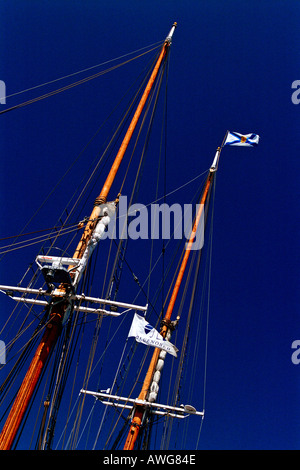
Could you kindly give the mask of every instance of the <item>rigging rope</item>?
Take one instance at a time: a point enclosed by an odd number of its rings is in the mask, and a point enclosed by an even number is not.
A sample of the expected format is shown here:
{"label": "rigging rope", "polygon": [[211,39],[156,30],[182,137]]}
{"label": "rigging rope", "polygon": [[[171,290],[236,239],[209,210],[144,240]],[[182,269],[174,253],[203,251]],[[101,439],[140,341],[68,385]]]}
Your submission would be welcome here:
{"label": "rigging rope", "polygon": [[[78,226],[82,223],[80,222],[74,224],[66,224],[64,223],[62,227],[55,226],[51,228],[38,230],[26,233],[21,233],[17,235],[11,235],[6,237],[0,238],[0,241],[2,241],[13,238],[18,238],[22,236],[25,236],[42,232],[53,231],[59,231],[59,234],[56,236],[59,236],[70,233],[74,231],[78,230]],[[13,244],[1,246],[0,249],[0,255],[35,244],[54,238],[56,235],[51,236],[49,235],[41,236],[26,240],[26,242],[15,242]],[[204,175],[208,171],[205,171],[195,177],[187,182],[171,191],[165,195],[160,197],[145,205],[146,208],[153,204],[157,203],[157,202],[182,189],[188,185]],[[11,247],[17,245],[21,245],[21,243],[25,244],[16,248],[11,248]],[[10,248],[9,250],[1,251],[5,249],[5,248]],[[32,240],[37,240],[33,243],[28,243],[34,241]],[[69,231],[65,231],[65,229],[69,229]],[[77,205],[78,201],[77,199],[76,203]]]}
{"label": "rigging rope", "polygon": [[[157,199],[159,186],[160,172],[162,153],[162,140],[164,129],[165,119],[163,119],[162,121],[161,134],[160,145],[159,154],[158,165],[156,181],[157,181],[156,186],[156,191],[155,195]],[[154,240],[151,236],[152,239],[150,256],[149,263],[149,271],[151,271],[152,262],[153,256]],[[148,284],[147,297],[148,299],[150,296],[150,281],[151,277],[149,276]],[[165,117],[166,119],[166,99],[165,97],[164,110]],[[166,91],[167,89],[167,82],[168,76],[167,74],[166,81]],[[160,81],[160,85],[161,87],[161,83]]]}
{"label": "rigging rope", "polygon": [[[94,335],[94,339],[92,345],[92,347],[90,353],[90,357],[88,361],[87,372],[84,382],[85,383],[87,384],[90,376],[91,372],[90,368],[93,363],[93,359],[94,357],[96,344],[98,339],[99,333],[97,330],[100,327],[96,325],[96,329]],[[73,439],[72,437],[73,444],[69,443],[68,445],[72,445],[71,446],[76,448],[76,446],[78,442],[78,436],[79,426],[81,418],[83,402],[85,400],[82,400],[82,406],[80,406],[80,411],[79,408],[77,413],[78,419],[77,417],[78,421],[77,429],[76,431],[74,427],[73,429]],[[104,281],[103,286],[106,285]],[[128,111],[125,116],[126,117],[128,113]],[[109,256],[108,259],[109,261]]]}
{"label": "rigging rope", "polygon": [[[83,384],[86,385],[88,382],[92,373],[93,373],[101,358],[97,361],[96,365],[94,365],[94,360],[99,333],[102,321],[102,320],[98,319],[98,320],[95,327],[93,340],[91,346],[89,358],[86,370],[86,373]],[[72,436],[73,442],[73,446],[76,447],[81,439],[82,438],[83,432],[86,427],[88,421],[93,412],[94,407],[96,402],[94,402],[93,408],[90,413],[84,427],[83,431],[82,431],[79,436],[79,428],[81,420],[83,408],[84,399],[83,398],[82,403],[78,409],[77,413],[78,417],[77,422],[77,429],[75,428],[75,424],[72,431],[73,437]],[[149,274],[146,280],[143,285],[144,286],[146,282],[150,282],[150,280],[151,274],[155,268],[158,262],[158,260],[157,260],[152,269],[152,257],[151,260],[150,267],[149,271]],[[188,182],[176,189],[170,192],[169,194],[172,194],[198,178],[204,174],[203,172],[202,174],[197,176]],[[60,235],[56,234],[52,234],[54,235],[50,238],[53,238],[64,234],[64,230],[66,234],[67,233],[66,229],[68,229],[68,226],[64,225],[63,226],[60,230]],[[109,436],[107,440],[107,444],[108,443],[121,417],[124,410],[123,410],[118,419],[117,422],[114,427],[111,431]],[[142,370],[142,366],[139,370],[139,372],[129,396],[130,397],[137,383]],[[155,200],[154,202],[156,202],[162,199],[165,199],[166,195],[166,194],[160,198]],[[65,380],[66,378],[67,377],[63,376],[58,379],[61,381]],[[143,363],[145,362],[146,356],[148,352],[147,350],[144,355]],[[104,417],[104,414],[103,417],[101,424],[100,422],[99,433],[101,430],[101,428]],[[122,189],[127,175],[127,171],[126,174],[121,187]],[[98,434],[97,436],[94,444],[94,448],[95,448],[98,438]],[[41,238],[42,239],[38,241],[44,241],[42,236],[40,237],[36,237],[36,239]],[[26,244],[30,241],[36,240],[35,239],[34,237],[33,239],[27,240]],[[81,197],[87,186],[88,185],[86,185],[80,196]],[[78,200],[77,200],[72,209],[71,212],[72,214],[74,206],[77,204]],[[91,183],[91,179],[89,179],[87,184]],[[163,256],[162,252],[159,257],[159,259]],[[19,242],[15,244],[18,245],[22,243],[23,242]],[[77,86],[75,85],[80,83],[79,82],[75,82],[77,83],[72,86]],[[18,249],[22,247],[16,247],[13,249]],[[112,338],[107,347],[109,346],[113,338]],[[6,252],[1,252],[1,248],[0,250],[0,254],[4,253]],[[115,331],[115,335],[117,333],[118,329]],[[76,341],[74,344],[74,349],[76,345]],[[93,173],[93,177],[94,176],[94,172],[97,170],[95,169]],[[78,229],[77,225],[74,230]],[[97,169],[99,164],[99,162],[96,167]],[[169,242],[165,245],[167,246],[170,241],[169,239]],[[74,380],[73,384],[75,384],[75,377]],[[100,160],[102,160],[104,153],[103,155]],[[131,163],[131,159],[130,158],[130,162],[129,165]],[[120,324],[118,328],[120,328],[121,324]],[[70,401],[70,407],[71,405],[71,399]],[[93,77],[94,79],[97,74]],[[87,77],[91,80],[92,78]],[[105,352],[107,348],[106,347],[104,352]],[[149,293],[149,288],[148,290],[148,295]],[[117,373],[119,369],[119,365],[118,368]],[[56,230],[56,227],[53,228]],[[26,246],[30,246],[28,245],[23,245]],[[86,316],[83,317],[86,319]],[[156,193],[156,197],[157,199],[157,195]],[[69,217],[70,216],[68,216],[67,221]],[[103,283],[103,287],[104,289],[104,285]],[[73,326],[75,327],[75,323]],[[163,192],[166,193],[166,191]]]}
{"label": "rigging rope", "polygon": [[105,65],[109,63],[123,58],[141,51],[150,47],[156,46],[159,47],[164,42],[160,41],[144,47],[136,50],[129,53],[124,54],[116,58],[105,61],[99,64],[97,64],[81,70],[64,76],[32,87],[26,89],[6,96],[6,99],[35,89],[51,84],[56,82],[88,71],[101,66]]}
{"label": "rigging rope", "polygon": [[[206,324],[205,347],[204,372],[203,389],[203,410],[205,410],[206,404],[206,397],[207,375],[208,349],[208,335],[209,329],[210,307],[211,281],[212,263],[213,236],[213,226],[215,205],[215,201],[216,183],[217,175],[215,175],[213,189],[213,201],[211,225],[210,238],[210,254],[209,265],[208,288],[208,300],[207,311]],[[196,449],[198,449],[201,432],[203,424],[203,419],[202,417],[197,440]]]}
{"label": "rigging rope", "polygon": [[[51,233],[47,235],[43,235],[29,239],[25,241],[15,242],[13,246],[13,248],[11,244],[10,245],[2,246],[0,248],[0,255],[3,254],[30,246],[45,241],[47,241],[53,238],[59,237],[63,235],[69,234],[75,231],[78,232],[79,228],[78,227],[78,223],[71,225],[67,225],[66,228],[60,228],[58,232],[59,233],[53,233],[51,236]],[[57,230],[57,227],[54,227],[55,230]],[[5,248],[10,248],[6,250],[5,249]],[[17,245],[22,245],[20,246],[15,246]],[[47,229],[43,230],[44,231]]]}
{"label": "rigging rope", "polygon": [[[34,103],[62,92],[80,85],[114,70],[130,62],[151,52],[160,46],[156,46],[146,52],[140,54],[134,57],[103,71],[102,71],[73,83],[60,88],[53,91],[40,96],[29,100],[11,107],[4,110],[0,111],[0,115],[20,108]],[[37,88],[36,86],[32,88]]]}
{"label": "rigging rope", "polygon": [[[42,229],[26,233],[22,233],[17,235],[13,235],[1,238],[0,237],[0,241],[7,240],[7,239],[16,238],[21,236],[25,236],[34,234],[47,231],[59,230],[59,227],[55,226],[50,228],[44,229]],[[73,225],[65,225],[65,227],[69,227]],[[6,248],[6,246],[2,247],[0,248]],[[8,246],[10,246],[9,244]]]}
{"label": "rigging rope", "polygon": [[[191,330],[190,323],[194,314],[194,304],[200,273],[199,269],[201,252],[197,264],[188,314],[188,319],[186,323],[185,341],[181,349],[180,364],[174,385],[174,390],[172,402],[176,406],[180,399],[179,388],[180,390],[180,384],[183,380],[183,373],[184,359],[188,361],[185,374],[189,385],[187,394],[185,398],[188,402],[193,399],[192,394],[195,389],[194,385],[196,380],[199,384],[200,378],[200,372],[198,359],[199,355],[200,341],[200,333],[204,319],[205,296],[207,298],[206,317],[206,326],[203,340],[204,344],[203,369],[201,369],[203,376],[203,385],[202,389],[203,399],[202,406],[205,411],[206,380],[207,370],[208,335],[209,315],[211,280],[212,246],[215,191],[216,183],[214,179],[210,228],[207,246],[206,264],[203,276],[202,292],[200,301],[199,314],[197,317],[197,326],[193,329],[195,340],[188,345]],[[168,449],[170,441],[173,422],[169,419],[163,436],[161,449]],[[180,432],[178,438],[182,440],[180,448],[185,448],[184,439],[188,438],[189,417],[180,428]],[[203,422],[203,418],[201,418],[197,440],[197,449]],[[197,398],[200,392],[197,391]],[[206,212],[206,218],[208,210],[209,205]],[[210,195],[208,203],[210,204]],[[193,346],[193,355],[191,350]],[[197,390],[200,390],[198,385]],[[189,354],[187,348],[189,347]]]}
{"label": "rigging rope", "polygon": [[[126,179],[132,159],[138,140],[152,101],[154,95],[156,91],[156,97],[153,107],[153,110],[151,115],[146,137],[146,141],[143,148],[134,183],[132,188],[130,200],[129,207],[131,206],[134,198],[136,198],[139,191],[138,181],[141,173],[144,162],[150,134],[152,126],[155,111],[157,103],[158,94],[160,90],[162,78],[162,72],[159,79],[159,85],[155,88],[153,92],[150,97],[149,103],[146,108],[145,115],[142,121],[140,128],[133,151],[131,155],[129,163],[123,180],[118,194],[121,194],[123,187],[125,183]],[[109,283],[110,287],[109,296],[111,297],[113,282],[116,282],[116,286],[115,295],[116,296],[120,280],[122,267],[124,262],[126,263],[133,276],[134,279],[137,283],[142,291],[144,292],[143,289],[133,271],[128,264],[126,260],[125,255],[127,247],[128,239],[123,240],[123,233],[118,245],[117,252],[114,265],[112,272],[111,278]],[[119,268],[120,274],[116,279],[117,266]],[[146,294],[147,302],[149,297]],[[128,226],[128,220],[127,223]]]}
{"label": "rigging rope", "polygon": [[[99,335],[100,327],[102,322],[102,318],[99,318],[96,324],[94,335],[90,352],[90,356],[88,361],[88,365],[86,369],[86,375],[84,379],[84,385],[88,383],[89,378],[91,374],[96,348],[97,343]],[[65,225],[60,228],[58,233],[55,233],[50,236],[43,235],[28,240],[24,242],[16,242],[14,248],[9,245],[10,249],[20,249],[22,247],[20,245],[24,246],[28,246],[31,244],[43,241],[54,238],[57,239],[57,237],[63,234],[68,233],[72,231]],[[57,377],[55,388],[55,394],[58,396],[60,393],[59,389],[64,387],[67,374],[68,365],[66,364],[62,371]],[[73,444],[76,448],[76,443],[78,442],[79,424],[76,430],[74,428]],[[78,410],[78,421],[80,424],[83,407]],[[53,405],[55,402],[57,398],[53,397]],[[4,254],[4,246],[1,253],[0,250],[0,254]],[[60,355],[61,353],[57,348],[57,354]],[[77,225],[75,230],[77,231],[78,229]],[[72,326],[75,327],[75,321]],[[73,346],[76,347],[76,341]],[[67,360],[68,352],[65,360]],[[68,351],[70,344],[69,342]],[[128,115],[126,113],[125,117]],[[56,226],[54,229],[56,230]],[[80,434],[79,440],[81,436]],[[91,180],[87,181],[90,182]]]}
{"label": "rigging rope", "polygon": [[[146,111],[144,115],[136,141],[126,172],[121,187],[120,191],[122,191],[123,186],[125,182],[129,167],[132,161],[133,154],[136,148],[136,145],[141,133],[141,130],[145,122],[146,117],[152,101],[152,96],[153,98],[154,94],[157,96],[160,89],[161,78],[158,83],[158,85],[156,85],[154,93],[153,93],[149,103],[147,106]],[[146,140],[146,143],[143,150],[141,160],[140,158],[139,170],[138,170],[134,186],[132,193],[131,199],[131,201],[133,196],[137,181],[138,174],[141,167],[141,162],[145,153],[145,150],[148,140],[149,133],[152,126],[153,119],[154,113],[155,107],[156,109],[157,98],[156,98],[154,103],[152,115],[150,119],[150,123],[148,129]],[[112,337],[110,341],[109,344],[112,340]],[[106,347],[105,349],[104,353],[106,351]],[[100,360],[99,358],[98,362],[98,364]],[[116,257],[115,264],[117,259]],[[103,283],[104,287],[105,283]],[[107,262],[108,263],[109,259]]]}
{"label": "rigging rope", "polygon": [[[134,193],[135,188],[138,180],[136,179],[138,178],[146,147],[148,143],[150,129],[152,128],[153,119],[155,110],[156,109],[157,101],[158,94],[161,86],[162,81],[163,71],[162,71],[156,87],[158,91],[156,92],[155,90],[155,97],[156,95],[155,101],[153,106],[153,110],[151,115],[146,140],[143,151],[142,150],[142,155],[137,173],[137,174],[133,189],[130,204],[132,200]],[[152,100],[152,96],[151,99],[142,122],[138,136],[136,140],[136,143],[140,135],[141,129],[145,121],[146,115],[150,106]],[[121,186],[120,192],[121,192],[128,172],[129,166],[131,164],[132,158],[133,153],[132,154]],[[101,430],[101,424],[98,433],[99,434]],[[133,152],[134,152],[136,145],[137,144],[135,144]],[[124,258],[125,263],[126,262],[126,258]],[[119,249],[121,248],[119,243]],[[100,423],[104,423],[102,418],[102,422]],[[96,441],[94,442],[97,442],[97,438]]]}
{"label": "rigging rope", "polygon": [[[94,177],[95,173],[103,159],[107,154],[113,142],[116,138],[117,134],[121,129],[125,122],[129,118],[129,113],[137,99],[138,95],[144,84],[150,71],[147,73],[141,83],[138,90],[132,99],[127,110],[106,147],[97,164],[93,171],[74,204],[72,208],[67,215],[64,226],[69,219],[75,208],[79,203],[88,186]],[[37,215],[50,197],[62,182],[71,169],[87,149],[96,137],[104,125],[120,105],[129,91],[134,86],[132,85],[123,96],[108,116],[96,131],[92,137],[67,170],[55,186],[51,190],[43,202],[23,228],[21,232],[16,239],[18,238]],[[67,208],[74,197],[77,189],[58,219],[61,222],[64,212],[67,212]],[[2,260],[6,253],[6,252],[1,255],[0,260]],[[52,245],[53,246],[56,241],[54,238]],[[11,244],[11,246],[15,244],[16,240]],[[88,168],[86,174],[87,174],[89,170]],[[140,78],[138,77],[136,81]]]}

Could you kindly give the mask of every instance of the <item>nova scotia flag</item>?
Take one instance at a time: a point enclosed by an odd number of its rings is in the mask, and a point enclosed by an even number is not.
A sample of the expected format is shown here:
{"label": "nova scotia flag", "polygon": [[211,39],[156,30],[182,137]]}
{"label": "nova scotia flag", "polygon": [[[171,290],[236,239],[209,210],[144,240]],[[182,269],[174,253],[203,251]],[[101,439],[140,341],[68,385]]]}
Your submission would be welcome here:
{"label": "nova scotia flag", "polygon": [[251,134],[243,135],[236,132],[228,132],[227,138],[226,139],[224,145],[241,146],[246,146],[250,147],[258,145],[259,141],[259,135],[255,134]]}

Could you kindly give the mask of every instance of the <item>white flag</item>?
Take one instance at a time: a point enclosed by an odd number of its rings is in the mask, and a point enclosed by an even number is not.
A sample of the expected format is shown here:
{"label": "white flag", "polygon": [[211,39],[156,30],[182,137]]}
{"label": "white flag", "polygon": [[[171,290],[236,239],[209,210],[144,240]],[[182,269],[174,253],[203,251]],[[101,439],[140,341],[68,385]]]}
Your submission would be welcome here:
{"label": "white flag", "polygon": [[176,357],[178,349],[171,343],[167,340],[153,327],[145,320],[145,318],[135,313],[132,323],[128,336],[129,337],[133,336],[137,341],[147,345],[156,347],[164,350]]}
{"label": "white flag", "polygon": [[228,132],[228,133],[224,146],[226,145],[239,146],[250,146],[250,147],[258,145],[259,141],[259,135],[255,134],[251,134],[243,135],[236,132]]}

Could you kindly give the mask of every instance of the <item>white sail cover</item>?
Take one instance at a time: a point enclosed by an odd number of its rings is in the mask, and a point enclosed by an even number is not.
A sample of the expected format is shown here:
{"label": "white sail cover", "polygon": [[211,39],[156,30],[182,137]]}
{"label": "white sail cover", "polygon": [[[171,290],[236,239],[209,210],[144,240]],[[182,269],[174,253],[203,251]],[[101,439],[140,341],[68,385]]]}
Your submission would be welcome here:
{"label": "white sail cover", "polygon": [[132,323],[128,336],[129,337],[135,337],[136,341],[144,344],[150,346],[156,347],[164,350],[177,358],[177,353],[178,349],[171,343],[167,340],[152,326],[147,322],[145,318],[135,313]]}
{"label": "white sail cover", "polygon": [[105,232],[106,227],[107,227],[111,220],[111,217],[115,214],[116,210],[116,206],[114,202],[108,202],[108,203],[98,206],[98,215],[100,218],[94,230],[85,250],[81,259],[79,265],[76,270],[76,273],[74,281],[74,285],[78,285],[80,279],[84,271],[88,261],[94,250]]}

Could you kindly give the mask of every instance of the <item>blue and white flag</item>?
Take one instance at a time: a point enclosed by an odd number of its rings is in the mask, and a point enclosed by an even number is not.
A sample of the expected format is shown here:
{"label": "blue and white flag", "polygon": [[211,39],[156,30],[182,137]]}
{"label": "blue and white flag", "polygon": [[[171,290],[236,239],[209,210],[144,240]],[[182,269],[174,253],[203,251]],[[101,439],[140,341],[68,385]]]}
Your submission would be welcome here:
{"label": "blue and white flag", "polygon": [[145,320],[145,318],[135,313],[133,320],[128,336],[129,337],[134,336],[136,341],[140,342],[149,346],[153,346],[164,350],[177,358],[178,349],[174,345],[167,340],[152,326]]}
{"label": "blue and white flag", "polygon": [[224,145],[241,146],[246,146],[250,147],[258,145],[259,141],[259,135],[255,134],[251,134],[243,135],[236,132],[228,132],[227,138],[226,139]]}

